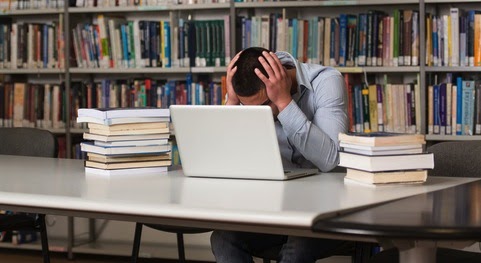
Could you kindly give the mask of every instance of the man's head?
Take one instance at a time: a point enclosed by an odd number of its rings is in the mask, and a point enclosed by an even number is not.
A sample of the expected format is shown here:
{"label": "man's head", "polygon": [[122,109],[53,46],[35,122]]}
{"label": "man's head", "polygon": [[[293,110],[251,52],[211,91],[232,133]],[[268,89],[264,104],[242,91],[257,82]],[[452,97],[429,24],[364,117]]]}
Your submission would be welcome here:
{"label": "man's head", "polygon": [[262,56],[262,52],[265,51],[269,52],[269,50],[263,48],[257,47],[251,47],[243,50],[238,59],[234,65],[234,67],[237,67],[237,71],[233,77],[232,82],[235,93],[239,96],[244,97],[250,97],[259,93],[260,90],[265,90],[265,86],[263,82],[257,76],[254,71],[255,68],[259,69],[267,77],[267,73],[259,61],[259,57]]}

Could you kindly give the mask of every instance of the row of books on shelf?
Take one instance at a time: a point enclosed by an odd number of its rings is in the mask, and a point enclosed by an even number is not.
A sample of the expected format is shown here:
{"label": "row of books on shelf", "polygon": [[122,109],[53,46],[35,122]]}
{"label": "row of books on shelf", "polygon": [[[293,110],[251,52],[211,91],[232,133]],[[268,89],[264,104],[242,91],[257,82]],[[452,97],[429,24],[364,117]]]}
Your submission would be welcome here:
{"label": "row of books on shelf", "polygon": [[[132,108],[152,106],[165,109],[174,104],[191,105],[220,105],[225,103],[225,86],[218,82],[206,81],[201,80],[197,82],[192,81],[192,75],[189,74],[186,80],[178,81],[172,80],[168,81],[164,80],[141,79],[129,80],[116,80],[104,79],[98,82],[72,82],[70,95],[71,107],[71,114],[70,119],[75,120],[78,108]],[[35,84],[19,82],[13,83],[0,83],[0,127],[17,127],[64,128],[67,119],[66,112],[66,101],[65,86],[61,84]],[[74,129],[83,127],[72,120],[71,125]]]}
{"label": "row of books on shelf", "polygon": [[38,68],[64,68],[64,48],[63,15],[60,13],[58,22],[54,21],[47,23],[24,23],[16,22],[12,23],[11,18],[2,18],[0,21],[0,68],[10,69],[25,68],[35,69]]}
{"label": "row of books on shelf", "polygon": [[389,16],[383,12],[372,10],[367,13],[362,13],[358,15],[342,14],[338,17],[315,17],[307,19],[285,18],[280,14],[246,17],[238,17],[236,35],[239,47],[246,48],[252,46],[262,46],[274,50],[285,50],[289,52],[301,62],[318,63],[323,65],[338,66],[419,66],[419,12],[412,10],[395,10],[393,16]]}
{"label": "row of books on shelf", "polygon": [[[172,161],[171,144],[168,140],[170,136],[170,113],[169,109],[150,108],[98,109],[94,109],[80,108],[78,112],[77,122],[82,123],[86,123],[88,127],[88,132],[84,133],[83,138],[90,141],[80,143],[81,151],[86,152],[87,158],[85,162],[85,169],[86,173],[91,173],[107,175],[129,175],[137,173],[153,173],[166,172]],[[113,119],[119,119],[128,120],[121,124],[109,125],[111,124],[99,124],[99,122],[105,123]]]}
{"label": "row of books on shelf", "polygon": [[65,104],[65,88],[63,84],[32,84],[20,82],[14,83],[0,83],[0,127],[28,127],[51,128],[64,128],[66,119]]}
{"label": "row of books on shelf", "polygon": [[379,132],[414,133],[421,133],[421,121],[420,94],[419,85],[413,83],[405,84],[376,84],[368,85],[347,83],[348,95],[348,115],[350,124],[349,129],[352,132]]}
{"label": "row of books on shelf", "polygon": [[117,7],[138,6],[140,7],[145,6],[162,6],[174,4],[174,5],[189,4],[198,4],[221,3],[229,3],[231,0],[114,0],[116,1],[110,0],[70,0],[70,7],[114,7],[119,6]]}
{"label": "row of books on shelf", "polygon": [[230,60],[229,29],[229,16],[224,16],[224,20],[190,20],[178,19],[173,23],[169,21],[157,21],[137,20],[129,21],[123,18],[106,16],[99,14],[91,24],[85,23],[79,23],[72,29],[73,49],[77,67],[86,68],[109,68],[180,67],[226,66]]}
{"label": "row of books on shelf", "polygon": [[445,82],[428,86],[427,94],[428,96],[428,110],[427,114],[428,126],[428,134],[453,135],[481,135],[481,81],[464,79],[458,76],[453,83],[449,79]]}
{"label": "row of books on shelf", "polygon": [[2,0],[4,1],[0,1],[0,10],[26,10],[31,9],[35,10],[40,9],[48,9],[63,8],[65,0]]}
{"label": "row of books on shelf", "polygon": [[474,10],[464,11],[457,8],[450,8],[449,15],[436,16],[429,14],[426,15],[426,65],[431,66],[481,66],[481,12]]}
{"label": "row of books on shelf", "polygon": [[372,185],[405,184],[422,183],[426,181],[428,174],[428,170],[434,168],[434,154],[425,152],[425,142],[424,135],[416,134],[409,134],[378,132],[371,133],[361,133],[339,134],[340,145],[342,150],[340,153],[340,166],[347,168],[345,179],[346,181]]}

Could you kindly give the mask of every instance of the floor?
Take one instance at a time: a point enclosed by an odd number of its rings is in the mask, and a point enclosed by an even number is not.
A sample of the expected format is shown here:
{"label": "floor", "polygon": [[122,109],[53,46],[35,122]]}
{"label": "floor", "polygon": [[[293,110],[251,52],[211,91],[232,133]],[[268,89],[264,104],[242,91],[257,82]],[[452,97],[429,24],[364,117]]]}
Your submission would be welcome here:
{"label": "floor", "polygon": [[[51,253],[51,263],[119,263],[126,263],[130,262],[130,257],[106,256],[102,255],[98,255],[76,254],[74,260],[68,260],[65,253]],[[0,249],[0,262],[29,263],[43,263],[41,251],[26,250],[6,249]],[[171,263],[178,262],[175,260],[149,259],[143,259],[138,263]],[[187,261],[190,263],[207,263],[209,262],[197,261]]]}
{"label": "floor", "polygon": [[[68,260],[65,253],[51,253],[51,263],[114,263],[112,262],[120,263],[129,263],[131,258],[127,257],[107,256],[99,255],[76,254],[74,260]],[[9,249],[0,249],[0,254],[1,262],[30,263],[42,263],[42,256],[40,251]],[[318,261],[316,263],[346,263],[351,262],[349,257],[333,257]],[[171,263],[178,262],[175,260],[149,259],[142,259],[140,263]],[[190,263],[209,263],[202,261],[187,261]],[[256,261],[257,262],[263,262],[261,261]]]}

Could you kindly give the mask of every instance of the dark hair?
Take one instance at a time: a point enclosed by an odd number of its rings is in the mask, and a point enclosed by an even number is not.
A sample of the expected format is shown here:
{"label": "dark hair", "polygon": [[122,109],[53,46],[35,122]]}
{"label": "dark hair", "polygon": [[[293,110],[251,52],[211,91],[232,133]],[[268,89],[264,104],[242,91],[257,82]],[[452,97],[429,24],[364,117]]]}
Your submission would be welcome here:
{"label": "dark hair", "polygon": [[239,57],[234,66],[237,66],[237,70],[233,77],[232,82],[234,90],[237,95],[246,97],[251,96],[257,94],[260,90],[265,88],[264,84],[259,78],[254,71],[255,68],[257,68],[266,76],[268,75],[264,68],[258,59],[262,54],[263,50],[269,52],[267,49],[259,47],[251,47],[243,50]]}

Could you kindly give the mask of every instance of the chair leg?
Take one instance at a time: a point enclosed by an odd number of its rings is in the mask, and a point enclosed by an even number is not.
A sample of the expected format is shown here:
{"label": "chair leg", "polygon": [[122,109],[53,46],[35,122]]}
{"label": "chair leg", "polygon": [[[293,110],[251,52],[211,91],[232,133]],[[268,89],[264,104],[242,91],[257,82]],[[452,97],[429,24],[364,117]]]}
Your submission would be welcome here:
{"label": "chair leg", "polygon": [[178,247],[179,261],[181,263],[185,263],[185,251],[184,244],[183,233],[177,233],[177,243]]}
{"label": "chair leg", "polygon": [[46,263],[50,263],[49,249],[47,233],[45,218],[45,215],[43,214],[39,214],[38,216],[38,220],[40,231],[41,241],[43,258],[43,262]]}
{"label": "chair leg", "polygon": [[133,263],[137,263],[138,259],[140,245],[141,239],[142,230],[143,224],[141,223],[136,223],[134,238],[134,241],[132,251],[131,262]]}

